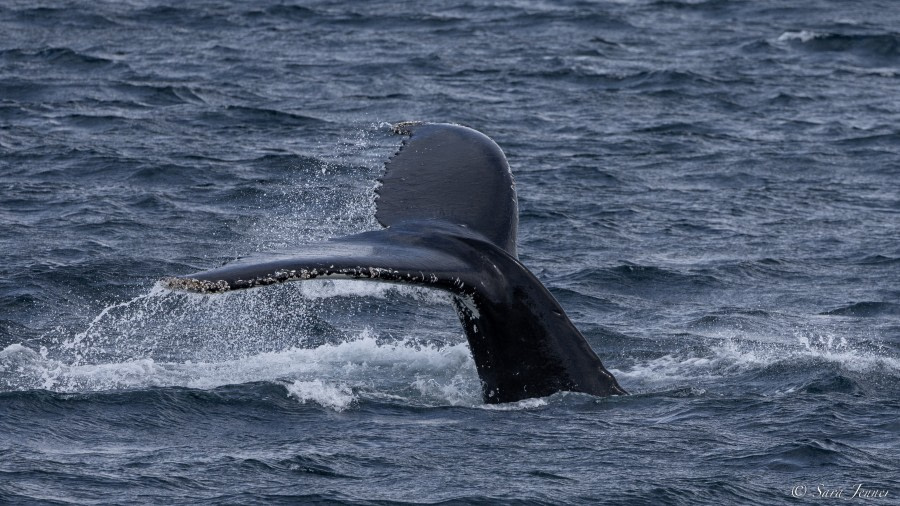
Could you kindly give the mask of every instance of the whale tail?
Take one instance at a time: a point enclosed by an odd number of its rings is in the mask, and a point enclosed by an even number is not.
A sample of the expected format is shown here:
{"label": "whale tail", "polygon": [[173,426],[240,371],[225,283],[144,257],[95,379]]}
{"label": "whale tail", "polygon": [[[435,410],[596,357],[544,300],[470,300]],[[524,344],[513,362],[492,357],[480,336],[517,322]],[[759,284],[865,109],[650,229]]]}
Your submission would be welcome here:
{"label": "whale tail", "polygon": [[409,137],[396,155],[388,161],[377,194],[376,219],[387,228],[300,247],[296,254],[250,259],[216,269],[164,280],[170,288],[203,293],[211,293],[321,277],[338,277],[423,285],[451,292],[480,377],[485,403],[510,402],[566,390],[606,396],[625,393],[548,291],[516,258],[516,239],[518,218],[516,192],[504,153],[490,138],[472,129],[451,124],[401,123],[394,130]]}

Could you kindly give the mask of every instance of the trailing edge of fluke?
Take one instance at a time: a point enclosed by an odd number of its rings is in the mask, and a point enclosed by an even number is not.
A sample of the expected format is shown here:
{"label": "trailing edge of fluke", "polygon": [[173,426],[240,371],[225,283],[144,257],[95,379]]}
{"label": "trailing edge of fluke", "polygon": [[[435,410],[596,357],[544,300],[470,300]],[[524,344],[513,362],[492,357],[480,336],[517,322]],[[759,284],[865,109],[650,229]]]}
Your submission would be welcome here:
{"label": "trailing edge of fluke", "polygon": [[394,131],[407,137],[397,154],[387,161],[377,194],[376,220],[386,228],[296,247],[296,254],[274,256],[164,280],[171,289],[210,293],[323,277],[337,277],[420,285],[449,291],[465,332],[482,385],[485,403],[512,402],[562,391],[581,392],[601,396],[626,394],[548,290],[517,258],[518,205],[512,175],[502,150],[487,135],[460,125],[410,122],[396,125]]}

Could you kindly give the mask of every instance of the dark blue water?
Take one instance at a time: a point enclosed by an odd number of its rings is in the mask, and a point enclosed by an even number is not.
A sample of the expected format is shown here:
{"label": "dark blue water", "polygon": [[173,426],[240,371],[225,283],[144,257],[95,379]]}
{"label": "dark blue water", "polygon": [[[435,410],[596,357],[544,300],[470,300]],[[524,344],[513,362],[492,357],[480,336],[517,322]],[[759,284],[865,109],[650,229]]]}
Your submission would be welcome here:
{"label": "dark blue water", "polygon": [[[433,2],[47,1],[5,0],[0,12],[0,503],[373,503],[722,504],[830,503],[865,490],[882,495],[866,502],[896,505],[900,490],[900,7],[893,1],[489,1]],[[505,148],[517,181],[521,213],[519,255],[559,300],[630,396],[606,399],[567,393],[508,405],[485,406],[461,328],[444,294],[418,289],[321,280],[213,297],[169,293],[156,280],[217,266],[236,257],[375,228],[373,191],[383,163],[400,145],[388,124],[410,119],[460,122],[484,131]]]}

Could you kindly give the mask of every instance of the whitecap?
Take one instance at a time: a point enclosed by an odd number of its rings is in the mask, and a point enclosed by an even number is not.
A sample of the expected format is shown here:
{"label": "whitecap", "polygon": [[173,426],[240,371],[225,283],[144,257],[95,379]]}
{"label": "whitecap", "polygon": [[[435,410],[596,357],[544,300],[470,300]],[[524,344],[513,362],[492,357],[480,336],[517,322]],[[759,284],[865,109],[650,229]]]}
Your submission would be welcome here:
{"label": "whitecap", "polygon": [[801,42],[805,43],[818,38],[824,37],[826,35],[812,31],[802,30],[800,31],[788,31],[781,34],[777,39],[778,42],[785,42],[798,40]]}
{"label": "whitecap", "polygon": [[312,401],[324,407],[340,412],[351,406],[357,399],[349,386],[341,384],[332,384],[317,380],[305,381],[297,380],[286,385],[289,396],[294,397],[304,404],[308,401]]}

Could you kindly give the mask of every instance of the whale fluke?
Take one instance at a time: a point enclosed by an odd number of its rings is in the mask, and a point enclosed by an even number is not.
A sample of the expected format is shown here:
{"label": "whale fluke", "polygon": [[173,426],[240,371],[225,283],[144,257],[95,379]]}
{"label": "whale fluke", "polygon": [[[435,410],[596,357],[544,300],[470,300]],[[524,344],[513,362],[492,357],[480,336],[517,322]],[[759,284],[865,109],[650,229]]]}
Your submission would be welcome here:
{"label": "whale fluke", "polygon": [[376,218],[386,229],[361,233],[320,243],[298,246],[297,253],[242,261],[216,269],[164,280],[170,288],[205,293],[251,288],[275,283],[324,277],[340,277],[427,286],[452,292],[454,305],[463,326],[482,384],[483,399],[488,403],[511,402],[567,390],[602,396],[625,394],[552,295],[516,257],[516,240],[518,219],[516,193],[507,161],[499,147],[487,136],[469,128],[452,124],[402,123],[394,131],[409,136],[397,154],[387,162],[378,192]]}
{"label": "whale fluke", "polygon": [[385,171],[376,190],[377,202],[376,219],[385,227],[410,220],[436,219],[466,226],[482,235],[515,256],[518,224],[518,206],[515,187],[507,161],[501,149],[490,138],[475,130],[456,125],[417,123],[402,123],[395,126],[394,132],[412,136],[402,146],[398,153],[385,163]]}

